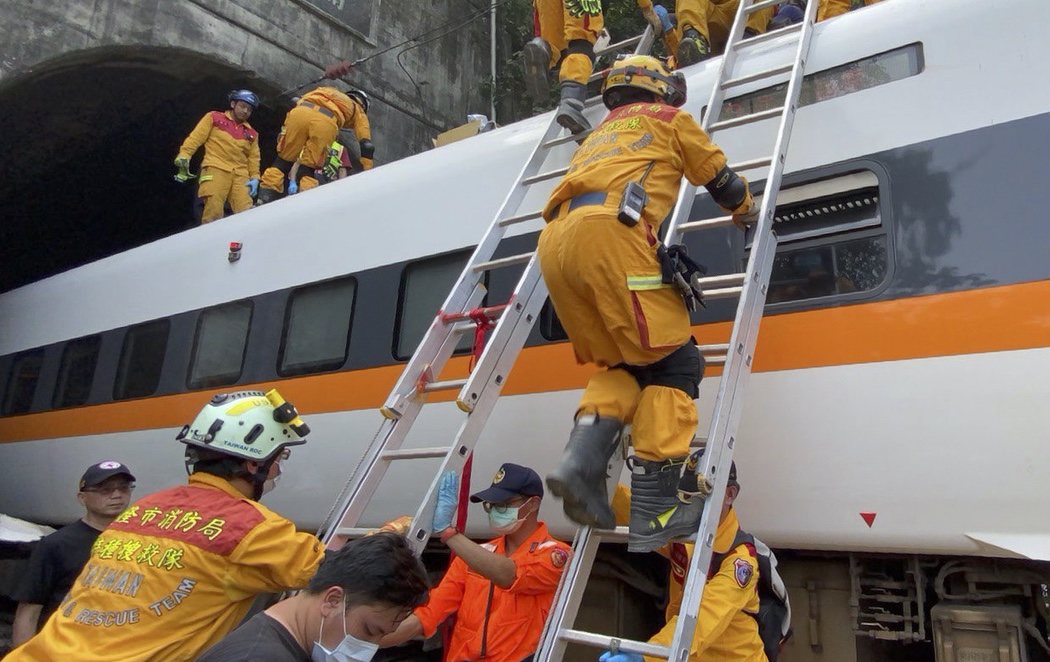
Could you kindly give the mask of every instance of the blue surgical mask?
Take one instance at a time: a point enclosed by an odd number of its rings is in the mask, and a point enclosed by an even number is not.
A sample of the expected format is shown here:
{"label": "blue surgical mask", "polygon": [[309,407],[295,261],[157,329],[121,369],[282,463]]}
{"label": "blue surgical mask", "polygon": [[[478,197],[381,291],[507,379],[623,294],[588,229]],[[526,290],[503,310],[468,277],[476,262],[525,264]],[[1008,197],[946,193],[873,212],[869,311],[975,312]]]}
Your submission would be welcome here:
{"label": "blue surgical mask", "polygon": [[[488,515],[490,526],[497,534],[504,535],[508,535],[513,533],[521,527],[527,514],[523,517],[520,510],[533,501],[531,499],[520,505],[512,507],[508,506],[498,507],[493,507],[488,510]],[[530,510],[528,514],[532,514]]]}
{"label": "blue surgical mask", "polygon": [[366,642],[356,638],[346,632],[345,611],[346,613],[345,594],[341,612],[343,620],[344,638],[334,649],[330,650],[324,647],[319,641],[323,632],[324,616],[322,618],[318,641],[314,643],[311,653],[311,662],[369,662],[378,650],[378,644]]}

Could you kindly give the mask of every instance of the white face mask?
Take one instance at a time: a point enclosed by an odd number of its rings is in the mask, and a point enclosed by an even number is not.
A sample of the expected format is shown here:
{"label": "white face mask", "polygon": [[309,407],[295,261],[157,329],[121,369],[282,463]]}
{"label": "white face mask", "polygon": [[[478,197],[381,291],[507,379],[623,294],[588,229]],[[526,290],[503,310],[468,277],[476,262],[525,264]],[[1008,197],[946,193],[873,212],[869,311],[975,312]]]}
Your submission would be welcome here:
{"label": "white face mask", "polygon": [[263,483],[262,494],[264,495],[269,493],[274,490],[280,478],[281,474],[279,474],[272,479],[268,479]]}
{"label": "white face mask", "polygon": [[325,648],[319,641],[323,632],[324,616],[322,618],[318,641],[314,643],[311,653],[311,662],[369,662],[378,650],[378,644],[366,642],[349,635],[346,631],[345,615],[346,609],[346,599],[344,594],[341,612],[343,622],[344,638],[334,649],[330,650]]}

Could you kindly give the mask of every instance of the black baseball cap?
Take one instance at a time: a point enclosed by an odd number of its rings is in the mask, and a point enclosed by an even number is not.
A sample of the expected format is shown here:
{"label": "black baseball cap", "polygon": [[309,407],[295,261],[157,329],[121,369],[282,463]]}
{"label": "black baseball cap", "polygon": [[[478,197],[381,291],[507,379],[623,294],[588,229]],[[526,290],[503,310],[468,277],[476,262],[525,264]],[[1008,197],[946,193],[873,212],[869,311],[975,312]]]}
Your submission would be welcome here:
{"label": "black baseball cap", "polygon": [[470,501],[474,503],[484,502],[503,503],[517,496],[537,496],[542,497],[544,493],[543,484],[539,475],[532,469],[512,463],[504,463],[494,476],[490,487],[470,496]]}
{"label": "black baseball cap", "polygon": [[81,491],[88,487],[95,487],[111,477],[119,475],[126,475],[130,481],[135,481],[136,479],[127,466],[117,461],[103,461],[88,467],[80,480],[79,487]]}

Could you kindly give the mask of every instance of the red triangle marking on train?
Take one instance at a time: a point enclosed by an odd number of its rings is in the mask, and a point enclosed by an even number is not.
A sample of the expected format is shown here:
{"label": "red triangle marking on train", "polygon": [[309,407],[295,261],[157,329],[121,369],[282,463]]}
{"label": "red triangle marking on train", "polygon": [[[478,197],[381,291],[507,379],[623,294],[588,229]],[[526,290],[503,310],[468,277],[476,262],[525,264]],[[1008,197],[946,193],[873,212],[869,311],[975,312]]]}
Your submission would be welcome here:
{"label": "red triangle marking on train", "polygon": [[873,512],[861,512],[860,515],[865,522],[869,528],[871,528],[875,519],[877,514]]}

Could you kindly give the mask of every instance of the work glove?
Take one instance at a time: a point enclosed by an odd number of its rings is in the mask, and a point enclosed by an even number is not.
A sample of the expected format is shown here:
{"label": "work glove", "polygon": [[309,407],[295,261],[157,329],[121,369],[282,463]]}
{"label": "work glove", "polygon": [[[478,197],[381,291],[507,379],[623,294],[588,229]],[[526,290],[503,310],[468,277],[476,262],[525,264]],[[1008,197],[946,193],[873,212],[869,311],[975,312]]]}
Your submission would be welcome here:
{"label": "work glove", "polygon": [[342,78],[349,74],[353,67],[353,63],[349,61],[344,60],[328,65],[325,69],[325,78],[330,79],[337,79]]}
{"label": "work glove", "polygon": [[673,30],[675,26],[675,21],[673,17],[663,5],[655,5],[654,10],[661,20],[662,30],[665,32],[669,32]]}
{"label": "work glove", "polygon": [[174,164],[177,168],[177,172],[173,179],[180,183],[184,183],[194,178],[195,176],[189,172],[190,164],[190,158],[179,157],[175,159]]}
{"label": "work glove", "polygon": [[296,194],[299,189],[298,183],[294,180],[289,180],[287,187],[287,193],[290,195]]}
{"label": "work glove", "polygon": [[453,520],[456,514],[459,494],[459,485],[458,477],[455,471],[448,471],[442,477],[438,487],[432,529],[435,533],[443,531],[453,526]]}
{"label": "work glove", "polygon": [[[656,8],[652,7],[642,8],[641,12],[644,18],[653,29],[656,35],[661,35],[665,29],[664,24]],[[663,11],[666,15],[666,10]]]}
{"label": "work glove", "polygon": [[247,181],[247,185],[251,197],[256,197],[258,192],[259,182],[259,178],[252,178]]}
{"label": "work glove", "polygon": [[610,651],[607,651],[599,657],[599,662],[644,662],[644,656],[635,653],[619,652],[614,654]]}

